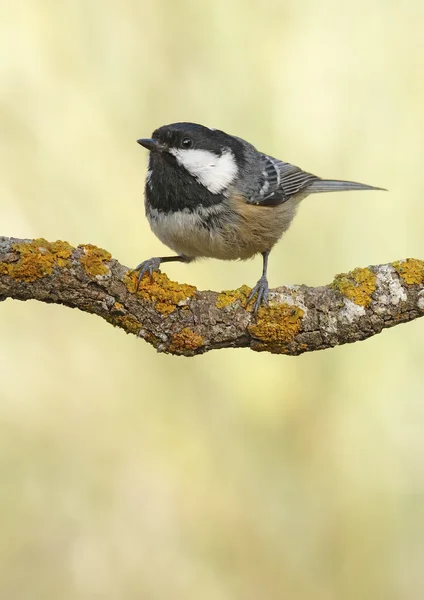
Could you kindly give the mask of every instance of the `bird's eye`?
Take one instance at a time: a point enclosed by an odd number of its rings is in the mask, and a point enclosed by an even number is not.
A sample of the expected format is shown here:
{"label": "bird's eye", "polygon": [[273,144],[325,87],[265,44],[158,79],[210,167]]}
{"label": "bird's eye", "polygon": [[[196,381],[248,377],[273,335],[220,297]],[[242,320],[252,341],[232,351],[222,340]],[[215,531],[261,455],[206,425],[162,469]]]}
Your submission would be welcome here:
{"label": "bird's eye", "polygon": [[191,147],[192,145],[192,141],[190,138],[186,137],[182,139],[181,144],[182,148],[187,149]]}

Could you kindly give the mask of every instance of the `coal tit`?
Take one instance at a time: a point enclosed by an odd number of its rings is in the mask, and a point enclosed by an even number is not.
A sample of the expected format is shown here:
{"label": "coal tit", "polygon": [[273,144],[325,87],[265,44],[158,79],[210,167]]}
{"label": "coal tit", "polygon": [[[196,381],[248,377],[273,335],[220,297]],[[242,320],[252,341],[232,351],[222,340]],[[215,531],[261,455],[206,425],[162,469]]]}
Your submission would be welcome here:
{"label": "coal tit", "polygon": [[248,259],[259,253],[263,256],[263,269],[261,277],[251,292],[249,302],[256,296],[254,312],[268,299],[267,263],[270,251],[290,225],[301,200],[313,193],[353,190],[369,190],[382,189],[354,182],[322,179],[293,165],[259,152],[254,146],[242,139],[195,123],[183,122],[162,126],[154,131],[151,138],[136,140],[150,152],[145,191],[145,210],[151,229],[162,242],[178,254],[173,256],[151,258],[138,265],[135,270],[139,272],[138,283],[146,272],[152,274],[163,262],[178,261],[188,263],[202,256],[225,260]]}

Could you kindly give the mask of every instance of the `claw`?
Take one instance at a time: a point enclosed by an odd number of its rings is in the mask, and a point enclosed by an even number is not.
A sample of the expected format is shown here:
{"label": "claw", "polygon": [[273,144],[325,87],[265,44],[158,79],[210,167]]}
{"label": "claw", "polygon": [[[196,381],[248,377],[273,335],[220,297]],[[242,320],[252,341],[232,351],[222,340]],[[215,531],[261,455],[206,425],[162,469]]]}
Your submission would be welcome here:
{"label": "claw", "polygon": [[148,272],[152,280],[153,276],[153,272],[159,270],[161,262],[160,258],[153,257],[139,264],[134,270],[134,272],[139,271],[139,273],[136,288],[136,292],[137,292],[141,281],[145,273]]}
{"label": "claw", "polygon": [[252,313],[256,314],[262,303],[263,304],[267,304],[268,294],[268,282],[266,277],[262,276],[252,290],[248,298],[248,304],[253,299],[256,294],[257,296]]}

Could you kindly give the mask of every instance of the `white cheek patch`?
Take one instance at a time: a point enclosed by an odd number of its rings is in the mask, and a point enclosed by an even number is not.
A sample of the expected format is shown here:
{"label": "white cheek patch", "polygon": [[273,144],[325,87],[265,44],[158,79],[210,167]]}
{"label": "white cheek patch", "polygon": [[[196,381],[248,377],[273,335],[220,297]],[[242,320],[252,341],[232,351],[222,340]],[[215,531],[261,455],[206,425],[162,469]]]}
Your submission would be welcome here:
{"label": "white cheek patch", "polygon": [[229,186],[237,176],[238,168],[233,152],[227,148],[220,156],[214,153],[206,150],[194,149],[174,149],[168,151],[175,156],[179,164],[183,167],[213,194],[219,194]]}

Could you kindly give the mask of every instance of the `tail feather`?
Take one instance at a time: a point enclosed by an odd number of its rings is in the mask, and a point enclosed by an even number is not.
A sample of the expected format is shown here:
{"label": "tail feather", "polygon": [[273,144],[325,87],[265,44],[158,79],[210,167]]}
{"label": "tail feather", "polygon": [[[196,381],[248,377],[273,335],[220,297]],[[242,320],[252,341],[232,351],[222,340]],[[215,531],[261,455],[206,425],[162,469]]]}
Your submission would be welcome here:
{"label": "tail feather", "polygon": [[311,182],[307,189],[308,193],[335,192],[339,191],[360,190],[373,190],[388,191],[384,188],[372,186],[356,182],[347,181],[339,180],[333,180],[317,179]]}

